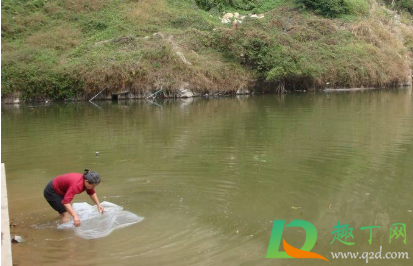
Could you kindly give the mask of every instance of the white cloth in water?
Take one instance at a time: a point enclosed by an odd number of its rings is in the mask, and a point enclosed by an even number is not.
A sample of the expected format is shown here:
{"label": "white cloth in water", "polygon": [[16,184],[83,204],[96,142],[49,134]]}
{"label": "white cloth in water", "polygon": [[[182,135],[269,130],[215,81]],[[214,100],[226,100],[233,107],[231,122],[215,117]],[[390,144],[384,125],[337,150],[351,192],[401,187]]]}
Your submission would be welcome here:
{"label": "white cloth in water", "polygon": [[103,215],[98,212],[96,205],[92,206],[85,202],[81,203],[74,203],[72,206],[81,221],[81,226],[75,227],[73,223],[73,219],[66,223],[61,224],[56,227],[59,229],[73,229],[78,236],[87,239],[92,239],[104,237],[110,234],[113,230],[131,225],[141,221],[145,218],[124,210],[123,207],[105,201],[100,204],[106,210]]}

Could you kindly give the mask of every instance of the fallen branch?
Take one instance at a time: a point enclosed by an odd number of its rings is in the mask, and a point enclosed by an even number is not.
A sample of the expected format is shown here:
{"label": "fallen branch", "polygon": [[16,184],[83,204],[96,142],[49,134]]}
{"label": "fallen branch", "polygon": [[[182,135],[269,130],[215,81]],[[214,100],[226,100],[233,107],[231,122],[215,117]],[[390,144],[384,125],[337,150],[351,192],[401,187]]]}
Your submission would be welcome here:
{"label": "fallen branch", "polygon": [[88,101],[90,102],[94,101],[92,100],[94,99],[98,96],[105,90],[108,88],[106,87],[97,94]]}

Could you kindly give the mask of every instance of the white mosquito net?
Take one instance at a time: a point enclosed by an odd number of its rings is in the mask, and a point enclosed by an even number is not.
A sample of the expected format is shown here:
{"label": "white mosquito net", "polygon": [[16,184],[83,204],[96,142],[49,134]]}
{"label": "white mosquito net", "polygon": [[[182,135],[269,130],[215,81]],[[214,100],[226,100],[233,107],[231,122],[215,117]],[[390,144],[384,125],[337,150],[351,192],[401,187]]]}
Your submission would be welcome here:
{"label": "white mosquito net", "polygon": [[123,207],[106,201],[101,203],[101,206],[105,209],[105,213],[103,215],[98,212],[96,205],[92,206],[85,202],[81,203],[73,203],[73,208],[78,215],[81,222],[81,226],[75,227],[72,219],[68,222],[57,226],[58,229],[71,229],[80,237],[87,239],[92,239],[104,237],[110,234],[113,230],[131,225],[141,221],[145,218],[124,210]]}

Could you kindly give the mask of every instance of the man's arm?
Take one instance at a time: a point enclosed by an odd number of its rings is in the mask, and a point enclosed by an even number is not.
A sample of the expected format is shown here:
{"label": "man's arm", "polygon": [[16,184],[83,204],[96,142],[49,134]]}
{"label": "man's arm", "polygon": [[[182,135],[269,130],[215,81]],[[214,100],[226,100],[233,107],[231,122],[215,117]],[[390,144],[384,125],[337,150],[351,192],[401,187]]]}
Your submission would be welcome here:
{"label": "man's arm", "polygon": [[97,195],[97,193],[92,194],[94,195],[90,195],[91,199],[94,201],[98,208],[98,210],[102,215],[104,212],[104,208],[100,205]]}
{"label": "man's arm", "polygon": [[72,216],[74,220],[74,224],[77,228],[81,224],[79,218],[76,213],[72,207],[73,206],[69,203],[67,204],[63,204],[66,209],[71,216]]}

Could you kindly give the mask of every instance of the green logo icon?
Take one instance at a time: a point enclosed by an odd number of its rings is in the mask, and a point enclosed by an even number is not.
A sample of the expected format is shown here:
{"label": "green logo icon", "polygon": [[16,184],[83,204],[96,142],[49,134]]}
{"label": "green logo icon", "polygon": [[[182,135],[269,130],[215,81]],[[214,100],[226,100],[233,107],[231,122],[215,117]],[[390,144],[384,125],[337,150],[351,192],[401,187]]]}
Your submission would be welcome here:
{"label": "green logo icon", "polygon": [[[314,246],[316,242],[317,238],[317,230],[315,226],[311,223],[303,220],[294,220],[284,227],[300,227],[305,230],[306,238],[303,246],[300,250],[288,244],[282,237],[284,226],[285,224],[285,220],[275,220],[273,224],[273,228],[267,252],[266,258],[307,258],[322,259],[328,261],[327,259],[319,254],[310,251]],[[281,240],[283,240],[283,247],[285,251],[279,251]]]}

